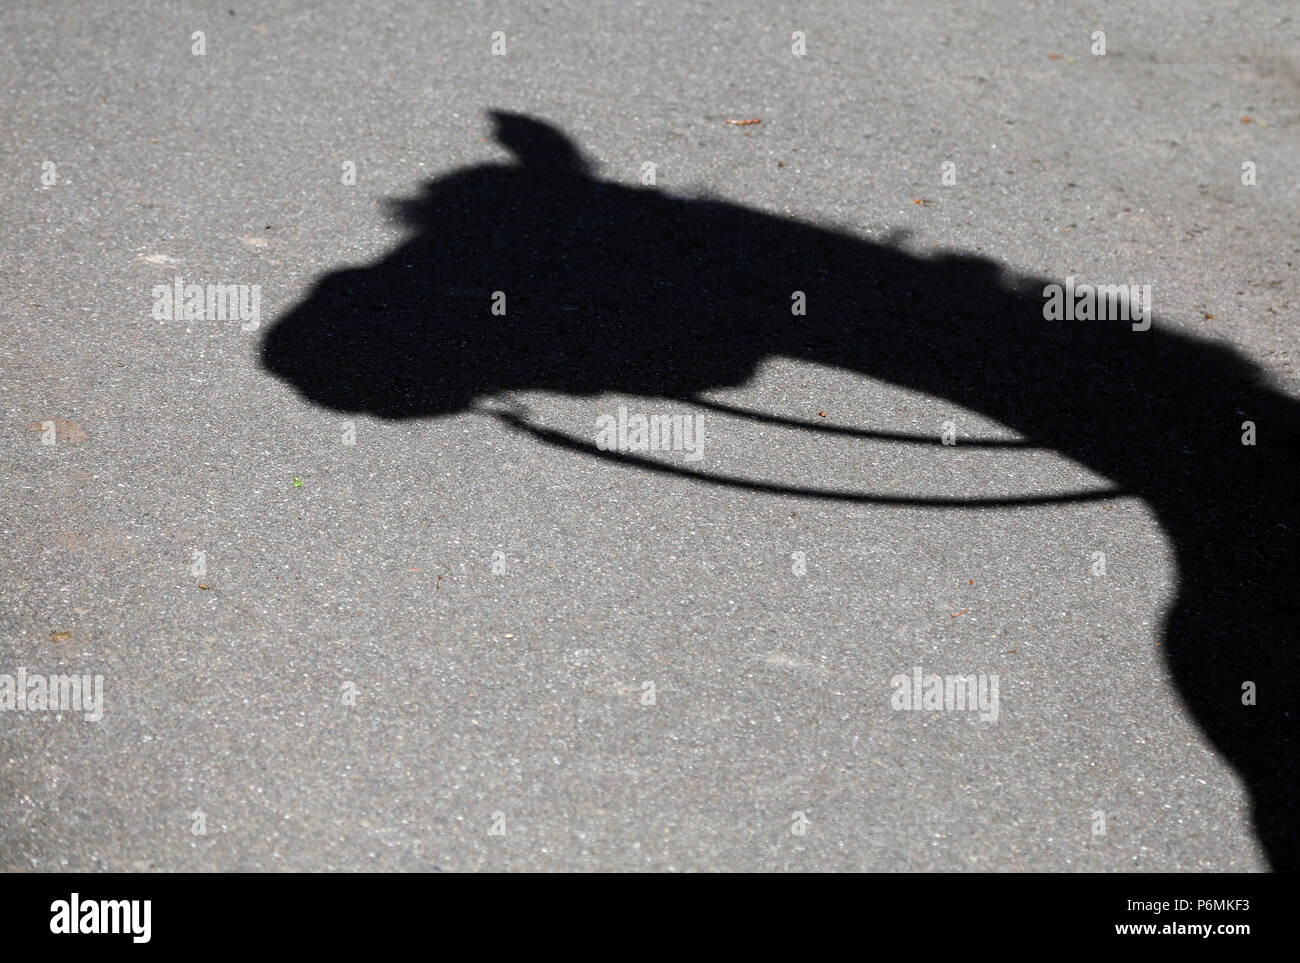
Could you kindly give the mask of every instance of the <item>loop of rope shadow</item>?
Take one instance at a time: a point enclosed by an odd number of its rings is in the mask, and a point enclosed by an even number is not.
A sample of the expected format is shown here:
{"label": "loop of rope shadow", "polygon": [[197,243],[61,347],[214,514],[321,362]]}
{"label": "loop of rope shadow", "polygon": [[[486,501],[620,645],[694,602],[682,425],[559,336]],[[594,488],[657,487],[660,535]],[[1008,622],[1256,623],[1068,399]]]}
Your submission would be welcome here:
{"label": "loop of rope shadow", "polygon": [[[829,424],[821,424],[764,413],[729,405],[696,395],[689,398],[692,404],[714,411],[763,423],[795,428],[821,433],[839,435],[878,441],[928,445],[943,445],[942,440],[930,436],[854,428]],[[1025,450],[1042,450],[1050,447],[1018,439],[968,439],[962,438],[961,447],[996,448],[1013,448]]]}
{"label": "loop of rope shadow", "polygon": [[716,475],[664,463],[618,451],[602,449],[594,444],[529,421],[521,413],[527,410],[520,406],[512,410],[495,409],[474,405],[469,409],[493,418],[507,426],[552,446],[661,474],[690,478],[705,483],[763,493],[846,502],[914,507],[975,509],[1026,507],[1056,504],[1093,502],[1123,497],[1129,494],[1117,488],[1093,489],[1049,495],[1006,496],[989,498],[965,498],[893,495],[798,487],[725,475]]}

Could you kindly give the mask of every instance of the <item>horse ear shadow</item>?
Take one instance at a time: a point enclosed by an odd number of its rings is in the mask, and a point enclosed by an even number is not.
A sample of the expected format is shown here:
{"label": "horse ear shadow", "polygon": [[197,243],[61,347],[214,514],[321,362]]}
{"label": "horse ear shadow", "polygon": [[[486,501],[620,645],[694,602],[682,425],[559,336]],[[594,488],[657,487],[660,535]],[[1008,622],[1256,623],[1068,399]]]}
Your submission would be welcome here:
{"label": "horse ear shadow", "polygon": [[519,164],[543,175],[593,176],[592,164],[566,135],[553,126],[525,115],[495,110],[488,112],[494,123],[493,137],[502,146],[514,154]]}

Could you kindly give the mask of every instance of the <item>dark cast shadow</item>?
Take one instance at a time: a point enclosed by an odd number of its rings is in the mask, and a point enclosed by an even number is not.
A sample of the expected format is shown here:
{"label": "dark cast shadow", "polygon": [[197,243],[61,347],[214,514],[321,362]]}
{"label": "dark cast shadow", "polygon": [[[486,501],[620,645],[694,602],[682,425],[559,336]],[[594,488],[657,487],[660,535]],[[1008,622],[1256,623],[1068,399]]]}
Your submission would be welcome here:
{"label": "dark cast shadow", "polygon": [[[1025,445],[1049,448],[1110,480],[1114,489],[1061,497],[992,500],[904,498],[796,489],[639,459],[535,425],[517,411],[495,410],[502,422],[545,443],[654,470],[693,474],[700,482],[812,497],[986,510],[1123,493],[1146,500],[1173,546],[1178,566],[1177,599],[1165,618],[1163,651],[1179,692],[1205,734],[1242,777],[1253,797],[1255,828],[1275,870],[1300,867],[1300,835],[1296,830],[1298,725],[1290,700],[1298,690],[1295,477],[1300,445],[1300,403],[1269,384],[1259,367],[1232,348],[1165,329],[1157,315],[1148,331],[1134,331],[1127,321],[1045,321],[1043,279],[1011,280],[992,260],[966,254],[919,257],[893,246],[721,201],[683,199],[597,179],[578,149],[558,130],[525,116],[495,113],[496,136],[516,161],[465,168],[429,182],[418,198],[396,204],[396,215],[414,230],[411,238],[374,265],[331,273],[268,330],[261,350],[264,367],[324,408],[391,419],[428,418],[471,411],[502,392],[532,390],[591,396],[613,391],[700,405],[703,392],[743,385],[765,359],[779,356],[844,368],[977,411],[1019,433]],[[877,441],[934,442],[912,436],[838,429]],[[493,291],[507,293],[507,315],[489,313]],[[790,314],[794,291],[806,292],[807,316]],[[1255,422],[1259,443],[1242,445],[1245,421]],[[1245,683],[1257,686],[1257,705],[1242,701]]]}

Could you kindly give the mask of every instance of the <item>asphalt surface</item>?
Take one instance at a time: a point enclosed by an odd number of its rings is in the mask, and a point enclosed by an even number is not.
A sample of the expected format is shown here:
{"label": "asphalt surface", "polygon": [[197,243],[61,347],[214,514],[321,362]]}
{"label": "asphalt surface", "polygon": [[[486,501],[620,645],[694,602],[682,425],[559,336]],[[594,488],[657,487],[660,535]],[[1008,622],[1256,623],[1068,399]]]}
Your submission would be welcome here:
{"label": "asphalt surface", "polygon": [[[1300,177],[1300,14],[1279,3],[819,3],[790,8],[721,0],[705,4],[225,3],[13,3],[1,10],[0,411],[0,672],[102,674],[103,719],[52,711],[0,712],[0,870],[1254,870],[1267,868],[1241,781],[1189,715],[1161,659],[1161,624],[1179,577],[1165,536],[1139,498],[978,511],[844,503],[720,487],[548,446],[481,411],[405,420],[347,416],[314,403],[260,364],[263,335],[329,272],[377,261],[406,236],[385,205],[458,168],[510,159],[492,137],[491,110],[528,115],[565,133],[611,182],[638,187],[647,161],[663,193],[717,200],[846,231],[915,253],[974,252],[1020,274],[1154,283],[1157,324],[1242,350],[1293,396]],[[1052,452],[890,445],[708,413],[704,470],[793,486],[933,495],[1056,492],[1105,486],[1107,480]],[[750,380],[711,399],[788,418],[935,436],[952,419],[964,437],[1015,437],[979,412],[837,367],[773,357]],[[915,667],[941,674],[998,674],[1000,714],[894,711],[890,679]],[[261,285],[260,323],[154,320],[154,287],[188,282]],[[525,405],[537,422],[589,439],[600,414],[686,410],[634,395],[523,392],[492,402]],[[1106,55],[1090,54],[1095,29],[1106,32]]]}

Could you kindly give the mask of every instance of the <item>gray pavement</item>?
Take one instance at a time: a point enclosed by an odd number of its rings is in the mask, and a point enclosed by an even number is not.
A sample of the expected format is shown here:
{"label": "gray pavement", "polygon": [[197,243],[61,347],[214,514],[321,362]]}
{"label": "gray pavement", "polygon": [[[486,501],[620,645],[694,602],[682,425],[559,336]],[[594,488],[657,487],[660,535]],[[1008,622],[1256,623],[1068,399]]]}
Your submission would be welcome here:
{"label": "gray pavement", "polygon": [[[651,161],[660,191],[718,200],[895,243],[911,253],[976,252],[1019,274],[1154,282],[1159,325],[1238,348],[1293,396],[1300,177],[1300,12],[1278,3],[737,3],[226,3],[12,3],[1,9],[0,412],[0,672],[103,675],[103,719],[56,711],[0,712],[0,870],[1265,870],[1244,786],[1187,712],[1161,657],[1161,623],[1178,585],[1172,550],[1148,506],[1136,498],[980,512],[831,502],[712,486],[547,446],[478,411],[403,421],[348,415],[314,404],[260,366],[261,337],[327,273],[381,259],[405,236],[384,205],[457,168],[508,159],[492,138],[488,110],[509,110],[555,125],[598,162],[600,177],[634,187]],[[1104,486],[1108,480],[1053,452],[877,444],[708,413],[704,470],[797,486],[934,495],[1053,492]],[[952,419],[964,437],[1015,437],[982,413],[840,368],[775,357],[746,382],[711,399],[790,418],[935,436]],[[913,668],[999,676],[1000,716],[893,710],[890,679]],[[187,282],[261,285],[260,323],[154,320],[152,289]],[[547,426],[589,439],[601,413],[673,410],[638,395],[518,391],[509,396]],[[1089,53],[1095,29],[1107,34],[1106,56]],[[791,54],[793,32],[806,33],[807,56]]]}

